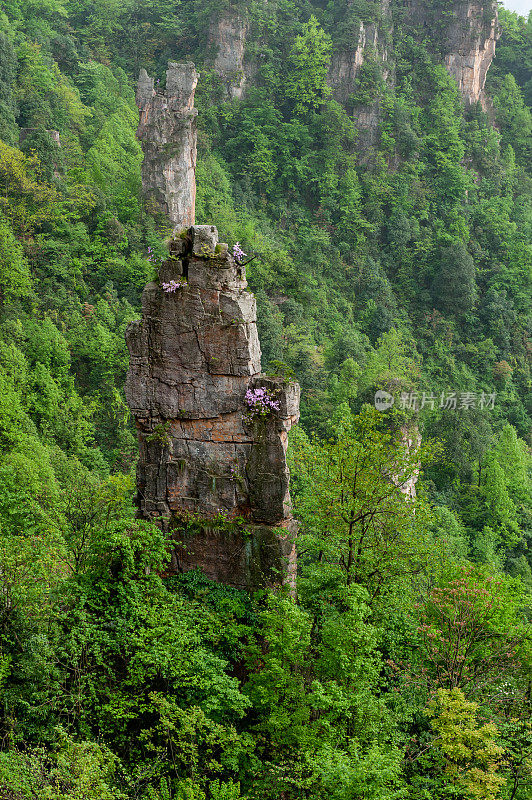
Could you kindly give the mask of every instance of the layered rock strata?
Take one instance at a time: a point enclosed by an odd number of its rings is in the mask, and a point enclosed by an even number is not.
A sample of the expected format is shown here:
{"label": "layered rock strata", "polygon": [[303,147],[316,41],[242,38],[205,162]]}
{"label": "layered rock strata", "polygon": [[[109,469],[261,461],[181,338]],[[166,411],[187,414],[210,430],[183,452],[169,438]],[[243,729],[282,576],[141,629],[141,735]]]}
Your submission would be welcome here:
{"label": "layered rock strata", "polygon": [[197,145],[196,117],[198,112],[194,107],[194,96],[199,76],[192,62],[180,63],[169,62],[166,77],[166,90],[157,89],[154,79],[142,68],[138,81],[136,97],[140,115],[137,136],[141,142],[144,155],[142,166],[142,182],[143,192],[151,212],[164,214],[177,232],[194,225],[196,190],[195,177]]}
{"label": "layered rock strata", "polygon": [[[126,398],[137,425],[140,453],[137,476],[140,516],[162,522],[167,528],[182,531],[172,559],[172,569],[181,571],[200,566],[208,576],[235,586],[274,584],[293,570],[295,554],[286,451],[288,430],[299,418],[299,385],[262,375],[260,346],[257,331],[255,298],[246,289],[245,267],[219,242],[215,226],[197,226],[171,242],[169,259],[160,266],[160,283],[149,283],[144,290],[142,319],[128,326],[126,337],[131,359],[126,385]],[[267,398],[267,413],[256,413],[254,397]]]}

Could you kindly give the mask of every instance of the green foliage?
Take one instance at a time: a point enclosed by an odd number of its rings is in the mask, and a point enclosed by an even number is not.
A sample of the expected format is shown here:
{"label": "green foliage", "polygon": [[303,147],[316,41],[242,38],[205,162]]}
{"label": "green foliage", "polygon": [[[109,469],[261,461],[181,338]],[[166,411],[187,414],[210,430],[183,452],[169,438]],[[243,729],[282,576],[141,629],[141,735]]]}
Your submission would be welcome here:
{"label": "green foliage", "polygon": [[50,763],[45,752],[40,748],[26,753],[14,751],[0,754],[0,779],[3,790],[13,792],[12,796],[19,798],[38,798],[38,800],[109,800],[122,800],[126,796],[111,786],[110,780],[114,771],[116,759],[106,747],[92,742],[74,742],[60,727],[57,732],[58,743],[53,764]]}
{"label": "green foliage", "polygon": [[[527,800],[530,786],[530,616],[532,516],[529,440],[530,424],[530,126],[532,23],[501,9],[502,34],[487,82],[494,109],[466,108],[444,64],[456,3],[432,0],[410,18],[403,3],[368,0],[203,0],[124,3],[7,1],[0,16],[0,792],[10,797],[217,800],[405,800],[496,798]],[[161,530],[135,519],[131,503],[137,442],[122,392],[127,368],[124,329],[139,313],[141,288],[153,277],[147,250],[164,255],[164,234],[142,204],[134,83],[142,66],[163,83],[167,60],[194,58],[198,68],[199,135],[197,221],[217,224],[222,238],[254,254],[247,276],[257,299],[264,368],[295,377],[302,385],[302,423],[291,440],[292,495],[300,524],[297,601],[280,591],[253,596],[212,583],[198,573],[162,578],[170,549]],[[214,69],[216,24],[223,14],[246,21],[245,92],[231,101]],[[439,409],[441,392],[498,392],[494,409]],[[437,398],[421,417],[398,408],[399,393],[417,391]],[[378,387],[396,394],[395,409],[384,415],[367,407]],[[330,85],[339,63],[352,64],[358,44],[364,61],[342,86]]]}
{"label": "green foliage", "polygon": [[296,509],[310,537],[308,546],[337,564],[347,584],[363,583],[375,596],[392,577],[416,571],[428,556],[428,542],[423,542],[423,531],[428,524],[421,503],[415,508],[404,496],[414,476],[418,474],[420,467],[429,457],[430,448],[425,445],[420,449],[409,445],[399,430],[382,429],[382,420],[375,410],[367,408],[355,419],[349,415],[338,421],[337,438],[328,444],[311,444],[302,436],[293,445],[294,467],[301,482],[301,489],[297,496]]}
{"label": "green foliage", "polygon": [[57,193],[52,187],[38,180],[38,173],[39,163],[35,156],[25,157],[17,148],[12,148],[0,141],[0,187],[2,196],[0,200],[0,211],[11,222],[15,234],[26,235],[33,231],[35,227],[58,220]]}
{"label": "green foliage", "polygon": [[487,685],[495,685],[504,680],[505,672],[513,669],[517,655],[526,638],[526,623],[520,618],[519,607],[520,586],[510,579],[486,577],[469,567],[458,569],[456,577],[447,578],[440,586],[435,586],[424,599],[419,608],[421,645],[420,650],[427,666],[426,675],[429,685],[451,690],[458,688],[466,691],[469,695],[481,693]]}
{"label": "green foliage", "polygon": [[497,772],[499,760],[504,750],[496,743],[497,728],[492,724],[479,725],[476,716],[477,704],[466,701],[462,692],[458,689],[447,690],[439,689],[437,699],[429,707],[428,712],[432,720],[432,725],[439,738],[438,747],[444,757],[445,773],[449,776],[451,784],[456,784],[463,793],[464,798],[495,800],[500,796],[500,790],[504,780]]}
{"label": "green foliage", "polygon": [[495,100],[499,118],[503,131],[503,142],[510,144],[522,157],[525,162],[530,158],[530,149],[532,145],[532,119],[530,109],[526,107],[520,90],[513,76],[508,74],[504,79]]}
{"label": "green foliage", "polygon": [[438,259],[438,271],[433,283],[432,289],[435,305],[441,310],[451,314],[462,315],[472,310],[476,297],[475,272],[474,263],[463,244],[459,242],[448,246],[441,249]]}
{"label": "green foliage", "polygon": [[296,114],[318,106],[322,100],[330,94],[326,81],[332,43],[329,37],[319,25],[315,16],[311,16],[309,22],[305,25],[301,34],[296,37],[290,51],[289,62],[291,69],[287,77],[286,92],[288,98],[296,101],[295,110]]}
{"label": "green foliage", "polygon": [[10,144],[14,143],[16,129],[15,120],[15,107],[13,99],[13,85],[15,81],[16,65],[16,58],[14,48],[8,32],[0,29],[0,139]]}
{"label": "green foliage", "polygon": [[16,298],[22,298],[28,296],[31,286],[31,280],[28,262],[25,257],[23,248],[17,241],[8,225],[0,221],[0,302],[10,301]]}
{"label": "green foliage", "polygon": [[140,145],[134,133],[137,122],[136,114],[124,103],[123,108],[113,114],[104,123],[94,143],[87,153],[86,163],[94,185],[101,189],[109,199],[109,207],[123,223],[134,216],[138,210],[137,199],[140,189],[139,173],[142,156]]}

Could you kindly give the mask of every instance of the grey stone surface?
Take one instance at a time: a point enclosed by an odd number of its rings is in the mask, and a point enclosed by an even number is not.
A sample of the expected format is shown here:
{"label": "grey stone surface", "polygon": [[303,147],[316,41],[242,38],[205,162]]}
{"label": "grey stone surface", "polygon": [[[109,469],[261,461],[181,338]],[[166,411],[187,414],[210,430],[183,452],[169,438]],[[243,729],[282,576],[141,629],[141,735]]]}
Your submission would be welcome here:
{"label": "grey stone surface", "polygon": [[191,536],[184,531],[181,542],[174,551],[171,567],[173,572],[183,572],[192,569],[201,563],[203,572],[211,579],[243,589],[277,585],[287,581],[292,587],[295,582],[296,561],[295,544],[295,532],[288,529],[278,529],[266,526],[252,525],[243,530],[223,531],[205,528]]}
{"label": "grey stone surface", "polygon": [[484,94],[486,77],[495,55],[496,44],[499,34],[497,3],[486,0],[482,2],[459,2],[453,20],[448,31],[449,51],[445,59],[445,64],[449,72],[456,81],[466,105],[470,105],[480,102],[485,108],[487,101]]}
{"label": "grey stone surface", "polygon": [[195,176],[197,149],[196,111],[194,107],[194,96],[199,75],[191,62],[180,64],[170,62],[167,70],[166,91],[155,91],[153,79],[142,69],[139,76],[136,98],[139,109],[139,124],[137,135],[143,148],[142,181],[143,190],[150,210],[166,215],[177,232],[194,224],[196,191]]}
{"label": "grey stone surface", "polygon": [[[406,0],[402,14],[412,36],[431,39],[435,49],[458,86],[465,104],[470,105],[480,102],[485,111],[492,112],[491,104],[484,91],[487,74],[495,54],[496,42],[499,36],[497,0],[454,0],[444,15],[441,6],[431,7],[423,0]],[[387,84],[393,84],[395,79],[394,68],[389,41],[392,29],[392,18],[390,0],[379,0],[380,20],[377,24],[361,22],[351,44],[333,52],[328,77],[328,83],[336,100],[350,107],[350,98],[356,91],[360,69],[370,58],[380,66],[382,78]],[[379,140],[381,111],[379,98],[368,104],[351,108],[358,132],[357,150],[362,161],[371,160],[372,153]]]}
{"label": "grey stone surface", "polygon": [[446,68],[456,81],[466,106],[479,102],[486,110],[489,104],[484,92],[486,77],[494,57],[496,44],[500,34],[498,19],[498,5],[496,0],[455,0],[451,13],[442,16],[441,9],[435,9],[431,12],[423,0],[409,0],[408,7],[410,17],[421,33],[426,28],[439,32],[437,37]]}
{"label": "grey stone surface", "polygon": [[[185,513],[209,520],[222,511],[229,518],[241,517],[250,524],[261,523],[279,528],[281,538],[292,521],[286,453],[288,431],[299,419],[299,385],[261,375],[261,354],[257,331],[255,298],[246,289],[245,268],[234,259],[226,246],[219,249],[215,226],[195,226],[181,240],[170,242],[169,259],[160,267],[160,283],[184,277],[188,284],[169,294],[159,283],[149,283],[144,290],[142,319],[127,326],[126,338],[131,364],[126,380],[126,397],[137,426],[139,439],[138,498],[141,515],[150,518],[168,518]],[[280,408],[264,416],[250,415],[246,400],[246,391],[263,388]]]}
{"label": "grey stone surface", "polygon": [[166,95],[173,109],[184,111],[193,109],[195,91],[199,77],[193,62],[169,62],[166,74]]}
{"label": "grey stone surface", "polygon": [[194,255],[200,256],[205,253],[209,254],[213,254],[218,243],[218,232],[215,226],[209,225],[203,225],[193,227],[192,251]]}
{"label": "grey stone surface", "polygon": [[360,20],[360,26],[354,39],[350,45],[333,52],[328,75],[328,84],[332,88],[335,99],[342,103],[347,103],[350,97],[356,90],[356,80],[361,67],[369,58],[373,58],[381,67],[382,75],[384,80],[393,79],[393,66],[389,57],[389,49],[388,33],[391,29],[390,0],[380,0],[379,9],[381,20],[376,23],[366,23]]}
{"label": "grey stone surface", "polygon": [[[379,0],[378,7],[379,21],[372,23],[361,21],[353,41],[348,45],[333,52],[327,80],[336,100],[345,105],[352,111],[358,134],[357,149],[362,162],[371,159],[372,150],[378,143],[380,132],[380,120],[381,112],[379,98],[364,106],[356,105],[354,109],[350,99],[357,89],[357,80],[361,67],[369,60],[373,60],[379,65],[382,78],[386,83],[393,85],[395,78],[394,65],[390,56],[391,46],[392,18],[390,8],[390,0]],[[350,0],[353,5],[356,13],[356,4]]]}
{"label": "grey stone surface", "polygon": [[221,77],[224,82],[227,94],[231,99],[238,99],[242,97],[246,81],[244,66],[245,48],[248,26],[247,19],[230,9],[213,19],[209,33],[209,41],[216,51],[214,63],[214,71]]}
{"label": "grey stone surface", "polygon": [[154,79],[149,76],[146,70],[143,67],[140,71],[139,77],[137,85],[136,100],[138,106],[142,107],[152,99],[155,94],[154,84],[155,85]]}

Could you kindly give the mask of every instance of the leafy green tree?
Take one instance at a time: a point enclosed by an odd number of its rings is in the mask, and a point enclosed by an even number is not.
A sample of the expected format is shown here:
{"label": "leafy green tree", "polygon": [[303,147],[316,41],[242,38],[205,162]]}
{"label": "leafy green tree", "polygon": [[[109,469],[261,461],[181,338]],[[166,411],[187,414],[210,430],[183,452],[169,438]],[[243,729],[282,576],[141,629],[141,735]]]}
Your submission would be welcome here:
{"label": "leafy green tree", "polygon": [[57,192],[50,186],[38,180],[38,160],[34,157],[25,157],[17,148],[12,148],[0,141],[0,211],[11,224],[15,234],[21,236],[27,235],[36,227],[52,221],[57,221],[60,211]]}
{"label": "leafy green tree", "polygon": [[504,747],[503,768],[507,774],[508,794],[511,800],[524,798],[532,785],[532,725],[530,720],[513,717],[501,719],[498,724],[502,743]]}
{"label": "leafy green tree", "polygon": [[16,299],[27,297],[30,293],[32,284],[29,266],[22,246],[16,239],[8,223],[0,221],[0,308],[3,303]]}
{"label": "leafy green tree", "polygon": [[459,317],[471,310],[477,296],[475,276],[475,266],[473,260],[462,242],[457,242],[442,248],[437,259],[436,274],[432,286],[432,294],[436,307],[445,313],[455,315]]}
{"label": "leafy green tree", "polygon": [[455,796],[477,800],[495,800],[500,794],[504,779],[498,772],[500,759],[504,751],[496,739],[498,732],[496,726],[490,723],[480,725],[476,715],[478,704],[466,700],[459,688],[449,690],[439,689],[435,700],[429,705],[428,713],[432,720],[432,727],[438,736],[437,747],[443,756],[445,773],[451,784],[457,787],[459,794]]}
{"label": "leafy green tree", "polygon": [[500,89],[495,99],[498,116],[503,132],[503,142],[509,144],[522,156],[525,161],[530,158],[530,150],[532,146],[532,118],[530,110],[525,104],[520,90],[513,75],[506,75],[502,82]]}
{"label": "leafy green tree", "polygon": [[325,794],[340,798],[346,789],[353,798],[399,798],[400,750],[391,744],[393,724],[384,705],[374,694],[380,664],[376,649],[377,632],[369,621],[369,611],[365,589],[338,584],[336,572],[326,568],[315,573],[308,573],[302,583],[302,606],[298,607],[288,598],[271,596],[262,617],[262,633],[269,645],[265,653],[259,642],[248,651],[252,669],[246,690],[258,714],[256,728],[263,766],[257,787],[258,796],[273,800],[281,792],[290,799],[303,795],[316,800]]}
{"label": "leafy green tree", "polygon": [[384,427],[378,411],[367,408],[354,419],[349,413],[339,427],[335,439],[326,444],[310,443],[303,436],[293,443],[294,468],[298,471],[301,487],[296,496],[296,506],[303,525],[304,541],[314,554],[337,565],[347,585],[358,583],[366,585],[375,597],[396,576],[414,573],[421,568],[428,555],[430,542],[422,535],[427,520],[423,504],[415,504],[405,499],[404,490],[419,473],[420,465],[429,457],[430,447],[412,450],[400,434]]}
{"label": "leafy green tree", "polygon": [[76,742],[59,727],[57,750],[53,754],[55,763],[51,766],[49,756],[43,748],[33,750],[28,753],[15,750],[0,754],[0,781],[3,790],[12,792],[12,797],[21,798],[38,798],[38,800],[115,800],[125,800],[126,795],[112,785],[112,776],[116,766],[116,759],[107,747],[90,741]]}
{"label": "leafy green tree", "polygon": [[142,156],[140,145],[135,136],[137,124],[137,114],[124,103],[103,125],[94,143],[87,153],[87,165],[95,185],[104,191],[109,198],[110,204],[115,209],[120,220],[125,221],[135,215],[138,208],[136,201],[140,190],[140,167]]}
{"label": "leafy green tree", "polygon": [[364,371],[361,377],[362,388],[385,386],[391,386],[398,383],[410,387],[416,383],[420,376],[419,363],[419,358],[412,341],[406,340],[404,335],[398,328],[393,328],[380,336],[375,350],[369,354]]}
{"label": "leafy green tree", "polygon": [[515,544],[519,537],[519,533],[515,506],[507,490],[504,472],[496,459],[489,459],[484,471],[483,492],[487,501],[490,522],[499,532],[500,539],[506,544]]}
{"label": "leafy green tree", "polygon": [[301,34],[297,36],[291,48],[289,56],[290,71],[286,80],[285,92],[287,97],[296,103],[294,109],[296,114],[305,113],[308,109],[317,107],[330,93],[326,83],[326,78],[330,60],[330,55],[332,46],[330,38],[321,27],[313,14],[304,26]]}
{"label": "leafy green tree", "polygon": [[0,30],[0,138],[8,144],[13,144],[16,137],[15,110],[13,99],[13,87],[15,82],[16,68],[16,57],[11,38],[5,30]]}

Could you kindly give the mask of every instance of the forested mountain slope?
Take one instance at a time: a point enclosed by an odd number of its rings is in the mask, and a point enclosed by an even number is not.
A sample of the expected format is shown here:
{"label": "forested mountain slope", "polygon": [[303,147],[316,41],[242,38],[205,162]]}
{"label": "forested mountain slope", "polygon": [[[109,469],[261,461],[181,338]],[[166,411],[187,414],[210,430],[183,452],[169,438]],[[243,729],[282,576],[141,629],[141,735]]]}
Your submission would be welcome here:
{"label": "forested mountain slope", "polygon": [[[313,798],[502,798],[526,800],[532,772],[530,609],[531,569],[530,427],[532,411],[530,344],[532,21],[473,0],[110,0],[17,0],[1,3],[0,22],[0,667],[2,692],[0,790],[9,798],[249,798],[255,800]],[[123,397],[126,367],[125,328],[139,313],[140,292],[164,253],[168,227],[142,200],[134,86],[143,67],[163,85],[168,61],[192,58],[201,74],[196,97],[199,125],[197,222],[216,224],[223,240],[257,256],[247,269],[257,299],[264,368],[295,375],[302,387],[302,427],[293,437],[292,468],[297,511],[302,521],[299,600],[247,595],[208,583],[198,575],[162,579],[166,545],[161,531],[134,519],[132,466],[138,449]],[[415,507],[381,491],[398,469],[417,476],[418,459],[388,433],[372,404],[376,388],[394,391],[398,424],[415,419],[427,444]],[[356,478],[355,507],[344,508],[344,483]]]}

